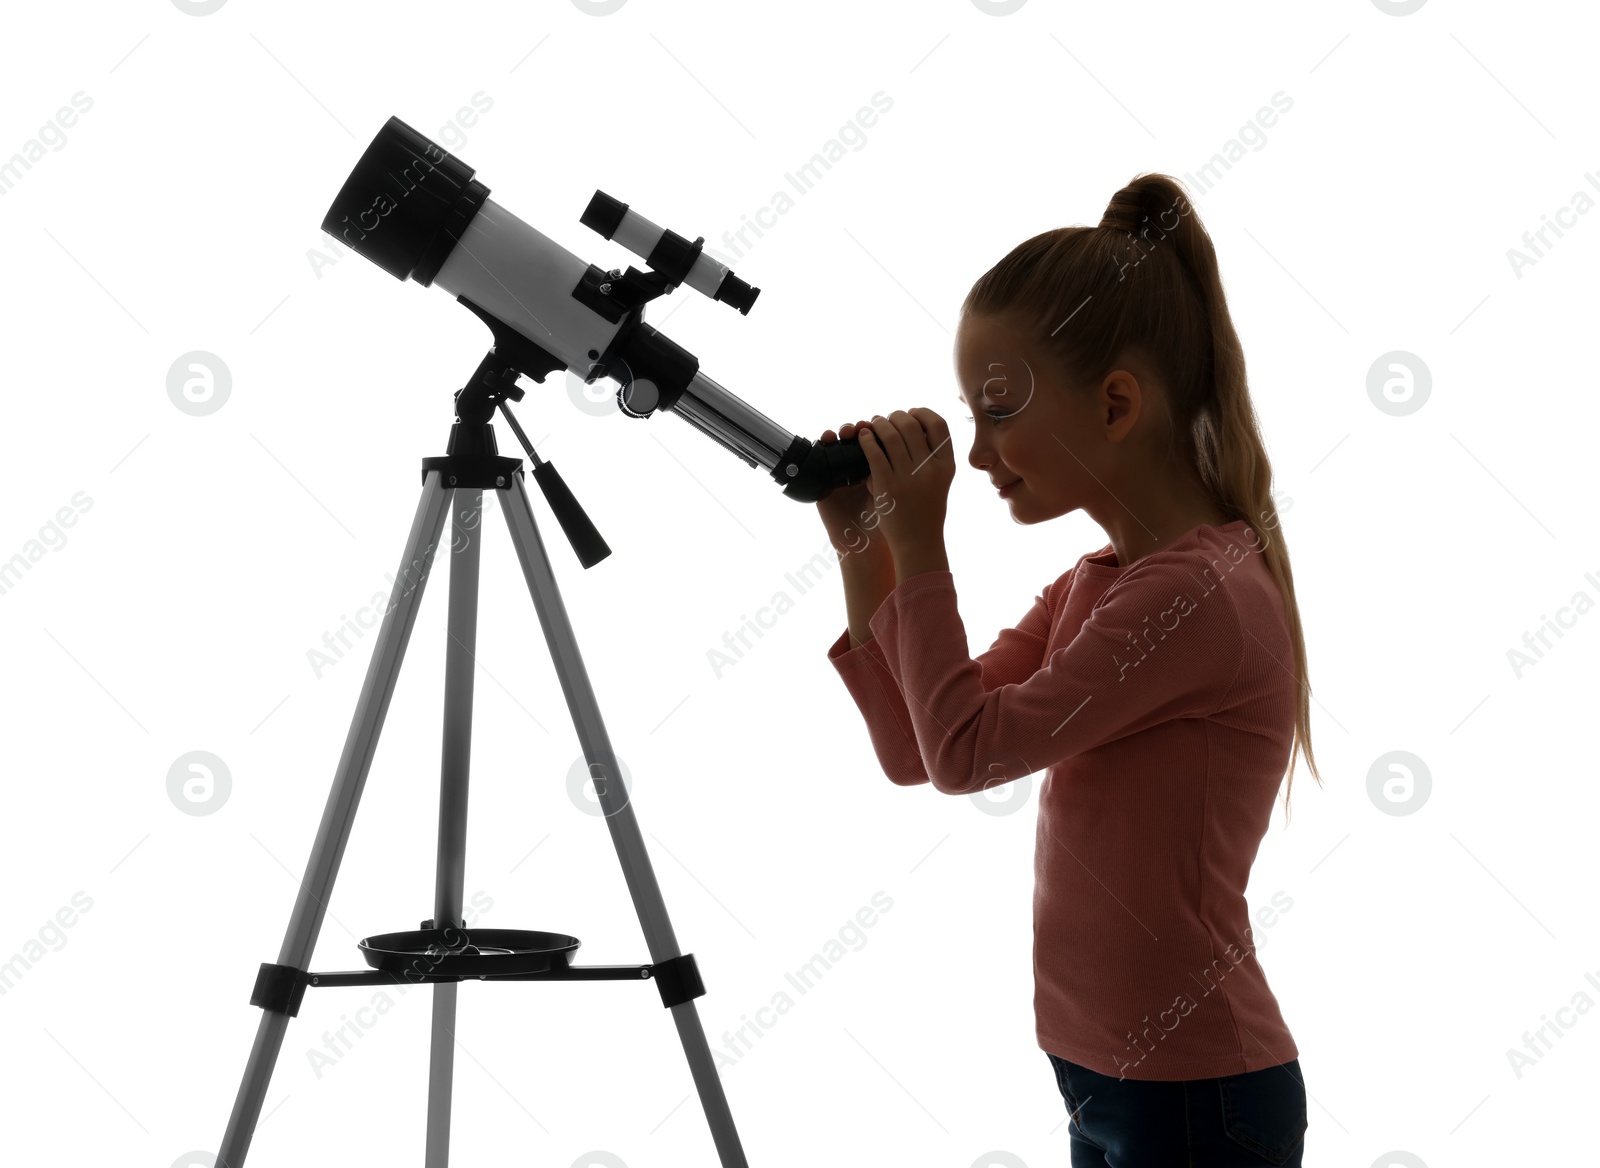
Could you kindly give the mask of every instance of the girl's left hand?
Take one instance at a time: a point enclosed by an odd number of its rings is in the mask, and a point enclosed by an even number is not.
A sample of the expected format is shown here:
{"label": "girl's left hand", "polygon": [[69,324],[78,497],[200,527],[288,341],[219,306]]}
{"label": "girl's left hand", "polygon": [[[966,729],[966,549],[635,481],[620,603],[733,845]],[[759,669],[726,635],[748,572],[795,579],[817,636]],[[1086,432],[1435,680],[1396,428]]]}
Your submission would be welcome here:
{"label": "girl's left hand", "polygon": [[900,550],[942,541],[949,492],[956,470],[954,450],[946,421],[932,409],[919,407],[872,418],[871,429],[863,430],[859,442],[870,469],[867,488],[874,499],[887,498],[887,506],[881,510],[880,527],[892,553],[898,555]]}

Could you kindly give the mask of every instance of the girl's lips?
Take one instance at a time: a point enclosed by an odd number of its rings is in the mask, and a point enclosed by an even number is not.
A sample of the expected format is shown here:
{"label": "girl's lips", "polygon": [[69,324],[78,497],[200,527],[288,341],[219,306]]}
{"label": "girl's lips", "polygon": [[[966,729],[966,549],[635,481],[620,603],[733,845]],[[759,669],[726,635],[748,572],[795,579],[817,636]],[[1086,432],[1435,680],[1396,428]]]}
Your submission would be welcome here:
{"label": "girl's lips", "polygon": [[998,491],[1001,497],[1005,497],[1012,493],[1022,480],[1018,479],[999,487]]}

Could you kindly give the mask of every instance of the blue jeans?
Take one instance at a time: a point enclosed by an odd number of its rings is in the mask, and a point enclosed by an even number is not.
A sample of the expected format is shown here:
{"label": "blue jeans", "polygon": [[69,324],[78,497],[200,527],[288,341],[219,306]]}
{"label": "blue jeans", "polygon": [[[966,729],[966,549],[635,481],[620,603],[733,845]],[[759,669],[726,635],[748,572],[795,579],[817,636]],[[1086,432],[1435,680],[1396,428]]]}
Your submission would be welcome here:
{"label": "blue jeans", "polygon": [[1297,1058],[1273,1067],[1215,1078],[1180,1081],[1133,1080],[1106,1076],[1047,1052],[1072,1120],[1070,1130],[1072,1168],[1262,1168],[1301,1168],[1307,1119],[1306,1094]]}

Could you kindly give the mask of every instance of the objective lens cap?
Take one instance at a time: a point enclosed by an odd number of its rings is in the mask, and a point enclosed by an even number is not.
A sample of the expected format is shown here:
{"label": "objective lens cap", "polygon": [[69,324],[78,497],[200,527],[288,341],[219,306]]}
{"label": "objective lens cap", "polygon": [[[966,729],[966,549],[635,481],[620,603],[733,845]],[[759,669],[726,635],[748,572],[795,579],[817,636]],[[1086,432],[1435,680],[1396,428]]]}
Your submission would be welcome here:
{"label": "objective lens cap", "polygon": [[397,117],[390,117],[360,158],[329,209],[321,229],[399,279],[413,278],[428,286],[489,193],[487,187],[472,179],[475,170]]}

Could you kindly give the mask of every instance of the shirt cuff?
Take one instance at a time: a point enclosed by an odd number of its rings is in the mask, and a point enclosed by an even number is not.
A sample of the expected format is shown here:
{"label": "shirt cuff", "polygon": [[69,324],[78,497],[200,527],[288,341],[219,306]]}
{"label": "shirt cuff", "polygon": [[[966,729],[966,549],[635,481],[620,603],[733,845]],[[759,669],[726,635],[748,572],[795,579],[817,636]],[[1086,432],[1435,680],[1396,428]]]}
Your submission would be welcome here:
{"label": "shirt cuff", "polygon": [[882,648],[876,636],[858,646],[852,646],[850,630],[848,626],[828,648],[827,653],[828,659],[838,667],[844,668],[855,664],[868,656],[874,656],[887,665]]}

